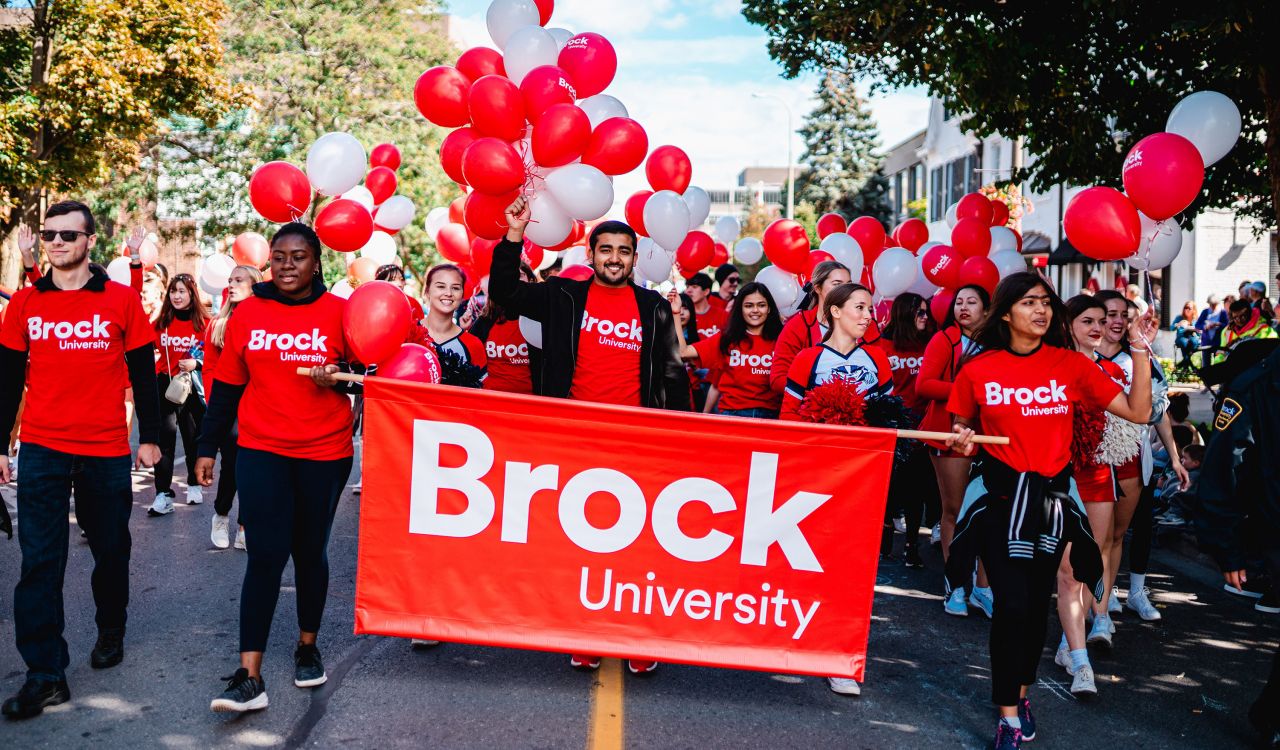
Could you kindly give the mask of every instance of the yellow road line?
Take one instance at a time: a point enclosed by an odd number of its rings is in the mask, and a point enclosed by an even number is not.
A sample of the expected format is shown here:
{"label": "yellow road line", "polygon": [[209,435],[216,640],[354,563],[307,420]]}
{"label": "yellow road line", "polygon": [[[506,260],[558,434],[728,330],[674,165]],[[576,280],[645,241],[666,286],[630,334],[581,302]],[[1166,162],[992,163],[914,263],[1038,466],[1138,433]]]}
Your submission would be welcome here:
{"label": "yellow road line", "polygon": [[590,720],[586,746],[588,750],[620,750],[623,746],[624,710],[623,689],[623,670],[621,660],[613,658],[604,658],[592,686],[590,706]]}

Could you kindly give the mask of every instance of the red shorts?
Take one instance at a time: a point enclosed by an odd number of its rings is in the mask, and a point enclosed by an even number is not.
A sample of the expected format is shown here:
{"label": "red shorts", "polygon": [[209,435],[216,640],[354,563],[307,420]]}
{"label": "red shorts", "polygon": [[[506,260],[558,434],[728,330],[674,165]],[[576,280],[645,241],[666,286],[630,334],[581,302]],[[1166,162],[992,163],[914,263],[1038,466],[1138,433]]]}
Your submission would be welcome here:
{"label": "red shorts", "polygon": [[1081,500],[1086,503],[1117,502],[1117,495],[1114,469],[1109,465],[1095,465],[1087,468],[1077,469],[1073,474]]}
{"label": "red shorts", "polygon": [[1139,478],[1141,473],[1141,460],[1140,456],[1136,456],[1120,466],[1116,467],[1116,476],[1117,480],[1126,480]]}

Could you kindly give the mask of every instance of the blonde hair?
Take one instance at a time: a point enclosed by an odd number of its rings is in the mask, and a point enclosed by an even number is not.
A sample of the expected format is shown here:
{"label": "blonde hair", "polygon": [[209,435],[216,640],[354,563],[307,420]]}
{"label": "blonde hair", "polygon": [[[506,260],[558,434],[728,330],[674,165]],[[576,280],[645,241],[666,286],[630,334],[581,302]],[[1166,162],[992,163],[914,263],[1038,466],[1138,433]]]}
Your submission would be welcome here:
{"label": "blonde hair", "polygon": [[[220,349],[225,345],[225,333],[228,321],[237,303],[231,302],[228,297],[228,303],[220,308],[218,314],[212,322],[210,341]],[[255,267],[247,265],[237,265],[232,270],[232,275],[237,270],[243,269],[249,274],[254,283],[259,283],[263,281],[263,277],[261,271]]]}

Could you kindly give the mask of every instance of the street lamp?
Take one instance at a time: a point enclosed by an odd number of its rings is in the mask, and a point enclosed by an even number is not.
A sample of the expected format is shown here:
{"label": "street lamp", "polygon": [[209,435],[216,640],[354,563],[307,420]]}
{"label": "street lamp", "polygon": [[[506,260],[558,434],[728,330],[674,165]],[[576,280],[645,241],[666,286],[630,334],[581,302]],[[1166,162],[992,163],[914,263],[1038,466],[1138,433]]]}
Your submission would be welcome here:
{"label": "street lamp", "polygon": [[794,131],[792,110],[788,103],[781,97],[777,95],[758,92],[754,92],[751,97],[760,98],[775,99],[782,104],[787,113],[787,199],[786,216],[789,220],[794,218],[794,189],[793,156],[792,152]]}

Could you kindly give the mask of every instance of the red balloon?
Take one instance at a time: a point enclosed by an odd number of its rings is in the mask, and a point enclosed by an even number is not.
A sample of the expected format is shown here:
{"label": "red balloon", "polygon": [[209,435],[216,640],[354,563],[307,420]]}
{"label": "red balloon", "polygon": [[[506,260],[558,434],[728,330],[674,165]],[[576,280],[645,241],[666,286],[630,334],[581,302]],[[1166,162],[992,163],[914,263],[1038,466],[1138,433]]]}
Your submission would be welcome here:
{"label": "red balloon", "polygon": [[370,170],[365,179],[365,186],[372,194],[375,205],[379,205],[395,194],[397,187],[397,180],[395,172],[391,168],[384,166],[379,166]]}
{"label": "red balloon", "polygon": [[1098,260],[1120,260],[1132,255],[1137,251],[1141,237],[1141,224],[1137,207],[1122,193],[1110,187],[1091,187],[1075,195],[1068,204],[1064,217],[1064,229],[1070,242],[1083,254]]}
{"label": "red balloon", "polygon": [[939,245],[927,250],[923,258],[922,269],[927,280],[931,283],[944,288],[954,289],[960,286],[960,271],[964,257],[952,247],[945,245]]}
{"label": "red balloon", "polygon": [[388,143],[377,144],[371,151],[369,159],[370,168],[384,166],[394,171],[398,169],[402,162],[401,154],[399,150],[395,145]]}
{"label": "red balloon", "polygon": [[273,161],[258,167],[250,178],[249,191],[251,203],[256,211],[266,220],[277,223],[290,222],[303,215],[310,206],[312,192],[309,180],[302,170],[292,164],[282,161]]}
{"label": "red balloon", "polygon": [[353,291],[344,308],[343,317],[344,338],[359,361],[365,364],[377,364],[389,359],[399,352],[413,324],[411,309],[407,298],[399,288],[387,281],[370,281],[362,283]]}
{"label": "red balloon", "polygon": [[534,160],[541,166],[549,168],[567,165],[582,156],[592,136],[589,118],[582,109],[573,104],[556,104],[546,110],[533,131],[531,143]]}
{"label": "red balloon", "polygon": [[269,243],[263,235],[255,232],[245,232],[235,238],[232,248],[232,256],[237,264],[250,266],[261,269],[268,261],[270,252]]}
{"label": "red balloon", "polygon": [[770,224],[763,233],[762,242],[766,254],[773,264],[790,273],[799,274],[807,271],[810,251],[809,239],[804,227],[794,220],[780,219]]}
{"label": "red balloon", "polygon": [[375,376],[422,383],[437,384],[441,382],[442,371],[437,355],[431,348],[415,343],[403,343],[398,352],[378,366]]}
{"label": "red balloon", "polygon": [[992,200],[991,205],[993,212],[993,216],[991,222],[991,226],[1003,226],[1007,225],[1010,215],[1009,208],[1003,201],[997,200]]}
{"label": "red balloon", "polygon": [[1143,213],[1153,220],[1159,221],[1172,217],[1187,208],[1200,192],[1204,179],[1204,163],[1198,149],[1186,138],[1175,133],[1161,132],[1143,138],[1131,150],[1125,160],[1122,172],[1124,188],[1129,200]]}
{"label": "red balloon", "polygon": [[954,303],[955,297],[955,291],[948,289],[942,289],[936,293],[930,300],[930,311],[937,325],[941,326],[945,323],[948,312]]}
{"label": "red balloon", "polygon": [[991,242],[990,223],[971,217],[958,220],[952,229],[951,238],[951,245],[965,257],[986,257],[990,249]]}
{"label": "red balloon", "polygon": [[648,236],[643,223],[643,211],[645,204],[654,191],[642,190],[635,193],[626,200],[624,211],[626,222],[641,236]]}
{"label": "red balloon", "polygon": [[834,256],[827,252],[819,249],[813,250],[809,253],[809,262],[806,271],[806,275],[812,275],[814,269],[819,263],[827,261],[835,261]]}
{"label": "red balloon", "polygon": [[967,218],[975,219],[987,227],[991,227],[993,215],[992,201],[986,196],[980,193],[971,193],[962,197],[957,205],[956,214],[957,221]]}
{"label": "red balloon", "polygon": [[715,242],[715,252],[709,265],[717,268],[729,261],[729,249],[723,242]]}
{"label": "red balloon", "polygon": [[451,66],[436,66],[425,71],[416,82],[414,89],[414,101],[420,113],[431,122],[442,127],[459,127],[467,124],[469,120],[468,102],[471,79]]}
{"label": "red balloon", "polygon": [[463,173],[467,181],[475,190],[493,195],[506,194],[520,187],[526,179],[524,162],[511,145],[496,138],[486,137],[478,139],[467,148],[463,156]]}
{"label": "red balloon", "polygon": [[[873,264],[885,247],[886,234],[884,226],[877,219],[868,216],[864,216],[853,219],[846,232],[856,240],[863,252],[864,264],[869,267]],[[855,273],[859,269],[850,269]]]}
{"label": "red balloon", "polygon": [[594,275],[593,269],[585,265],[578,264],[562,269],[559,275],[562,278],[581,281],[590,280]]}
{"label": "red balloon", "polygon": [[929,241],[929,233],[927,225],[921,219],[911,218],[899,224],[895,232],[898,245],[914,253],[925,243]]}
{"label": "red balloon", "polygon": [[832,234],[845,232],[847,228],[846,220],[840,215],[833,213],[827,213],[818,219],[816,227],[819,239],[823,239]]}
{"label": "red balloon", "polygon": [[695,273],[705,268],[711,261],[715,253],[715,241],[705,232],[696,230],[688,233],[675,254],[676,260],[682,271],[691,271]]}
{"label": "red balloon", "polygon": [[990,294],[994,294],[995,289],[1000,279],[998,270],[993,261],[986,257],[968,257],[960,267],[959,276],[959,286],[974,285],[980,286]]}
{"label": "red balloon", "polygon": [[692,166],[688,156],[683,150],[675,146],[665,145],[657,148],[649,155],[646,167],[646,176],[654,191],[671,190],[682,195],[691,183]]}
{"label": "red balloon", "polygon": [[469,98],[469,109],[472,128],[478,135],[494,137],[509,142],[521,139],[525,131],[525,113],[520,89],[510,80],[502,76],[492,75],[482,77],[471,86]]}
{"label": "red balloon", "polygon": [[621,117],[613,117],[600,123],[591,135],[589,144],[582,157],[582,162],[596,167],[608,175],[621,175],[632,171],[644,162],[648,147],[647,134],[639,123],[629,118]]}
{"label": "red balloon", "polygon": [[554,9],[554,0],[535,0],[539,13],[540,19],[539,24],[545,27],[550,20]]}
{"label": "red balloon", "polygon": [[436,245],[442,257],[453,263],[467,263],[470,258],[470,242],[468,238],[466,229],[461,223],[450,223],[443,226],[436,237]]}
{"label": "red balloon", "polygon": [[463,127],[455,130],[445,137],[441,143],[439,152],[442,167],[452,181],[465,185],[466,181],[462,171],[462,158],[465,151],[478,137],[471,127]]}
{"label": "red balloon", "polygon": [[496,240],[478,237],[472,241],[470,251],[470,265],[477,275],[482,276],[489,274],[495,248],[497,244]]}
{"label": "red balloon", "polygon": [[463,52],[456,62],[456,69],[474,82],[485,76],[490,75],[506,76],[502,52],[486,47],[476,47]]}
{"label": "red balloon", "polygon": [[323,244],[339,252],[352,252],[359,249],[369,242],[373,231],[373,220],[369,211],[361,204],[354,200],[338,198],[323,207],[316,216],[314,230]]}
{"label": "red balloon", "polygon": [[518,196],[518,191],[512,191],[498,196],[477,192],[473,192],[467,196],[464,206],[464,224],[479,238],[497,240],[505,236],[508,228],[504,212]]}
{"label": "red balloon", "polygon": [[558,64],[568,75],[581,99],[602,93],[612,81],[617,71],[617,56],[612,45],[604,36],[591,32],[585,32],[576,35],[568,40],[559,53]]}
{"label": "red balloon", "polygon": [[558,66],[546,65],[535,68],[528,73],[520,84],[520,88],[526,116],[530,123],[536,126],[544,112],[555,104],[573,104],[578,97],[575,89],[565,72]]}
{"label": "red balloon", "polygon": [[526,263],[533,269],[537,269],[541,264],[544,258],[545,250],[544,248],[531,242],[526,236],[523,242],[523,248],[522,255]]}
{"label": "red balloon", "polygon": [[1021,234],[1016,230],[1010,230],[1014,233],[1017,244],[1017,250],[1020,254],[1023,249],[1023,239]]}
{"label": "red balloon", "polygon": [[465,212],[465,204],[466,196],[464,195],[453,200],[449,206],[449,221],[458,224],[464,224]]}

